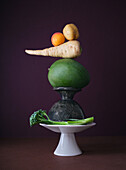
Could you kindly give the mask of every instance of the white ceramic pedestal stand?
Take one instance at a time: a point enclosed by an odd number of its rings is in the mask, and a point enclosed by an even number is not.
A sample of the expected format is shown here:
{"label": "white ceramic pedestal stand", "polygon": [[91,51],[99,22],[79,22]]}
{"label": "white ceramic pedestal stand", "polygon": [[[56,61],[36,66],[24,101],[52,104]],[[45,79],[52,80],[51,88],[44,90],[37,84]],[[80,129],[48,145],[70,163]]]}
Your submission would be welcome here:
{"label": "white ceramic pedestal stand", "polygon": [[59,133],[61,133],[61,134],[58,146],[57,147],[54,152],[55,155],[62,156],[74,156],[82,154],[82,152],[78,146],[76,141],[74,133],[80,132],[85,130],[95,125],[97,123],[92,123],[85,125],[51,125],[41,124],[40,122],[40,125],[52,131]]}
{"label": "white ceramic pedestal stand", "polygon": [[80,155],[82,152],[78,146],[76,142],[76,140],[74,134],[74,133],[67,134],[61,133],[61,134],[60,138],[59,143],[54,153],[55,155],[64,156],[71,156]]}

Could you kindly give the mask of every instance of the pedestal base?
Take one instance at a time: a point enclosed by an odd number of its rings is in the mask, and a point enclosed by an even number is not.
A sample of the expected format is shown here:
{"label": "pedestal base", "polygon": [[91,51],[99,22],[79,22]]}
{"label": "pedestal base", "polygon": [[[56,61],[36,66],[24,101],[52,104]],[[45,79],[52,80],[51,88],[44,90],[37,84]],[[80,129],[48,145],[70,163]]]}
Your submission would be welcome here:
{"label": "pedestal base", "polygon": [[82,154],[82,152],[78,146],[76,142],[75,136],[74,133],[68,134],[70,133],[66,134],[62,133],[61,134],[60,138],[59,143],[55,151],[54,152],[55,155],[62,156],[74,156]]}
{"label": "pedestal base", "polygon": [[52,131],[57,133],[61,133],[60,139],[57,147],[54,152],[55,155],[60,156],[74,156],[82,154],[82,152],[78,146],[76,142],[76,140],[74,134],[75,133],[83,131],[89,128],[94,126],[95,125],[97,124],[93,122],[94,123],[92,123],[85,125],[53,125],[41,124],[40,122],[40,125]]}

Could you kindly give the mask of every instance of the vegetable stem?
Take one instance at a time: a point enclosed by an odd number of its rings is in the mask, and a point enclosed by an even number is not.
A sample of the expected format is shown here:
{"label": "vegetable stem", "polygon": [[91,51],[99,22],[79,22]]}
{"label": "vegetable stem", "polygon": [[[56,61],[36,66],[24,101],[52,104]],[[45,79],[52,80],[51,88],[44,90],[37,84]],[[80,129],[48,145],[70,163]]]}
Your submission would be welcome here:
{"label": "vegetable stem", "polygon": [[78,125],[82,125],[86,124],[91,123],[94,121],[94,117],[91,117],[87,118],[79,120],[72,121],[68,121],[68,124],[75,125],[75,124]]}
{"label": "vegetable stem", "polygon": [[85,119],[77,120],[78,119],[73,120],[63,121],[56,121],[50,120],[50,119],[46,113],[46,112],[45,110],[41,110],[41,109],[33,113],[30,117],[30,125],[31,127],[36,124],[43,123],[43,124],[58,125],[84,125],[90,123],[92,123],[94,121],[94,117],[90,117]]}

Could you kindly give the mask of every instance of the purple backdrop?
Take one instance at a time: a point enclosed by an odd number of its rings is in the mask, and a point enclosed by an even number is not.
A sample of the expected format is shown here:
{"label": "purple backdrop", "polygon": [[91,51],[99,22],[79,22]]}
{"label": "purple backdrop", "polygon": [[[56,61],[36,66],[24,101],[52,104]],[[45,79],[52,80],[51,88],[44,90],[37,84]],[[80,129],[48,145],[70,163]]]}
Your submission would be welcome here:
{"label": "purple backdrop", "polygon": [[73,98],[82,106],[85,111],[87,116],[95,116],[95,121],[98,125],[82,133],[82,135],[126,135],[126,112],[125,108],[126,92],[125,88],[126,84],[125,76],[126,74],[125,64],[126,58],[124,51],[126,29],[125,18],[125,4],[120,1],[65,1],[46,1],[30,0],[8,1],[10,0],[2,2],[2,14],[1,31],[2,35],[1,40],[1,60],[0,64],[1,74],[1,82],[0,109],[1,121],[0,125],[1,133],[1,137],[40,137],[44,135],[53,135],[55,134],[39,126],[36,126],[32,128],[29,127],[29,116],[35,111],[41,108],[48,111],[55,102],[60,99],[59,95],[52,88],[47,79],[48,68],[57,59],[46,57],[37,57],[24,54],[24,48],[37,49],[51,46],[50,38],[53,33],[57,31],[61,31],[65,24],[70,23],[75,23],[79,28],[80,32],[80,36],[79,40],[83,49],[82,55],[76,59],[79,62],[87,68],[91,77],[91,83]]}

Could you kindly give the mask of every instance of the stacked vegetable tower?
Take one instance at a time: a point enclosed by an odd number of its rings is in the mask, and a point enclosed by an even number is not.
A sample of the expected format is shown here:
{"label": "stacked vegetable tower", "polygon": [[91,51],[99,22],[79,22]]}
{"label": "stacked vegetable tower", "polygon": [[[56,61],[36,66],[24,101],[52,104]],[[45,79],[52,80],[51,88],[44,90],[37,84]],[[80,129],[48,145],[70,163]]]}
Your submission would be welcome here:
{"label": "stacked vegetable tower", "polygon": [[[84,119],[84,112],[77,102],[73,100],[74,94],[79,91],[89,83],[90,79],[89,74],[85,67],[83,67],[80,63],[73,59],[81,55],[81,48],[80,43],[77,39],[79,38],[79,32],[77,27],[73,24],[68,24],[64,27],[62,32],[57,32],[52,35],[51,40],[53,47],[48,48],[41,50],[25,50],[26,53],[33,55],[49,56],[54,57],[59,57],[63,59],[56,60],[49,69],[48,75],[48,79],[53,88],[60,93],[61,97],[61,100],[53,105],[48,114],[48,119],[52,121],[72,121],[78,119]],[[33,117],[39,122],[43,121],[39,118],[43,116],[40,114],[44,112],[41,109],[39,112],[35,112],[36,114],[35,116],[31,115],[33,121]]]}

